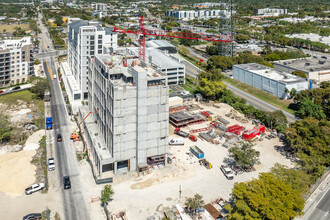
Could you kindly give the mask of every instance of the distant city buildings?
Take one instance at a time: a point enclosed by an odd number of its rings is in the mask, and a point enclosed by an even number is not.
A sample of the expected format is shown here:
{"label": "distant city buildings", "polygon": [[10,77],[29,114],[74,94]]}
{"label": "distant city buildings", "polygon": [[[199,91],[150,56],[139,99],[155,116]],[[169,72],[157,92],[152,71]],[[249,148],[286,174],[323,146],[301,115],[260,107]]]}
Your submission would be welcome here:
{"label": "distant city buildings", "polygon": [[287,60],[275,61],[274,64],[275,69],[280,71],[284,71],[290,73],[294,71],[301,71],[306,73],[306,75],[307,79],[312,80],[317,83],[330,80],[330,57],[329,55],[325,55],[321,56],[319,55],[317,56],[313,56],[309,58],[303,58]]}
{"label": "distant city buildings", "polygon": [[297,91],[308,89],[308,81],[305,79],[285,72],[279,71],[269,67],[254,63],[247,64],[241,64],[233,66],[233,78],[239,81],[271,94],[281,99],[287,99],[290,94],[286,91],[290,91],[294,88]]}
{"label": "distant city buildings", "polygon": [[[219,18],[224,17],[229,17],[231,13],[229,12],[231,11],[223,10],[195,10],[197,11],[192,10],[190,11],[169,11],[165,12],[165,16],[168,16],[180,19],[186,20],[199,19]],[[236,11],[233,11],[233,13],[236,13]]]}
{"label": "distant city buildings", "polygon": [[198,9],[198,7],[202,8],[217,7],[223,6],[225,3],[221,3],[209,2],[205,2],[203,3],[197,3],[193,5],[193,7],[197,7]]}
{"label": "distant city buildings", "polygon": [[[88,62],[87,58],[90,56],[93,57],[99,54],[103,54],[105,49],[115,50],[117,47],[117,33],[112,31],[108,28],[104,28],[100,22],[96,21],[86,21],[80,20],[78,21],[74,21],[68,25],[68,63],[70,67],[75,80],[78,86],[79,86],[80,94],[75,94],[74,100],[87,100],[88,96],[88,81],[87,70]],[[69,86],[75,82],[69,82]]]}
{"label": "distant city buildings", "polygon": [[0,41],[0,87],[26,82],[29,76],[31,76],[34,74],[33,61],[33,56],[32,52],[33,46],[30,35],[29,37],[24,37],[20,39],[14,40],[6,40]]}
{"label": "distant city buildings", "polygon": [[260,16],[277,16],[285,14],[289,14],[288,13],[287,9],[270,8],[265,8],[263,9],[256,9],[254,10],[254,14]]}

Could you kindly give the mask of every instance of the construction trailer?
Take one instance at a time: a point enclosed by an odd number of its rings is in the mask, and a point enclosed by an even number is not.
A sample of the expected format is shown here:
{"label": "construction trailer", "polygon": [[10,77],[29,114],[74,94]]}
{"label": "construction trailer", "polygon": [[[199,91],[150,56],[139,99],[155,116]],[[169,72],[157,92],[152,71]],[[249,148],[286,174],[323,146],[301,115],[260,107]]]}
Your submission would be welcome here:
{"label": "construction trailer", "polygon": [[234,126],[229,126],[227,132],[234,133],[232,134],[240,135],[240,134],[244,129],[245,131],[245,127],[238,125],[232,125]]}
{"label": "construction trailer", "polygon": [[194,145],[195,146],[190,147],[190,151],[199,159],[204,158],[204,153],[201,149]]}
{"label": "construction trailer", "polygon": [[265,133],[265,127],[264,125],[260,125],[260,126],[256,128],[256,127],[251,130],[247,131],[244,131],[242,136],[244,140],[251,140],[257,136],[262,135],[260,134]]}

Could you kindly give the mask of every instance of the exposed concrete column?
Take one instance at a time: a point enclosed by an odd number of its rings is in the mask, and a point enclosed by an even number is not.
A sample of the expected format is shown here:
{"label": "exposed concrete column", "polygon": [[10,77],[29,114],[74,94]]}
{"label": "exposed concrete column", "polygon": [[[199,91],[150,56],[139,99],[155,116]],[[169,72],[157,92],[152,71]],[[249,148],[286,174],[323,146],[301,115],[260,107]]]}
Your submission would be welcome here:
{"label": "exposed concrete column", "polygon": [[167,152],[165,155],[165,160],[164,165],[167,166]]}
{"label": "exposed concrete column", "polygon": [[117,162],[114,162],[114,174],[118,173],[117,172]]}
{"label": "exposed concrete column", "polygon": [[99,160],[98,164],[99,168],[98,167],[99,177],[103,176],[102,175],[102,162]]}

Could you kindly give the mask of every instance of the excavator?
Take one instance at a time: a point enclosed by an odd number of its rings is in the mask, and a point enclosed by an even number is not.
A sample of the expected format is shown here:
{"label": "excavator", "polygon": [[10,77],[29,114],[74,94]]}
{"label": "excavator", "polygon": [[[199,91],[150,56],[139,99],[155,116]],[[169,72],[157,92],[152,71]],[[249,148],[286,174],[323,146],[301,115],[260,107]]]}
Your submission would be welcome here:
{"label": "excavator", "polygon": [[76,129],[70,134],[70,139],[74,141],[79,141],[79,136],[76,131],[77,131],[77,130],[80,126],[82,123],[83,122],[93,113],[95,113],[98,111],[92,111],[88,113],[84,118],[78,125]]}

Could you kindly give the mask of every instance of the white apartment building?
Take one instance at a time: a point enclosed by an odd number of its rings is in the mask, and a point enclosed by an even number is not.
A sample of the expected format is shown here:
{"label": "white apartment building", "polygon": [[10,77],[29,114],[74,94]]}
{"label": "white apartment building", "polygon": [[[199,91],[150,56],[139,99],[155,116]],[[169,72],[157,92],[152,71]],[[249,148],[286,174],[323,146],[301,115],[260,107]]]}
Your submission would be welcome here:
{"label": "white apartment building", "polygon": [[87,71],[88,63],[88,58],[89,56],[93,58],[96,55],[105,53],[106,48],[112,48],[109,50],[115,50],[117,47],[117,33],[113,32],[108,28],[104,28],[100,22],[96,21],[86,21],[81,20],[77,21],[74,21],[68,25],[68,63],[73,75],[76,82],[69,82],[78,85],[80,91],[80,95],[75,94],[74,100],[87,100],[88,96],[88,75]]}
{"label": "white apartment building", "polygon": [[96,55],[93,59],[89,59],[89,82],[88,109],[82,108],[80,114],[82,118],[90,112],[94,113],[84,122],[85,132],[88,145],[91,147],[92,160],[97,169],[98,176],[102,177],[106,172],[114,174],[122,172],[133,171],[143,169],[151,165],[159,164],[166,165],[167,161],[169,126],[169,108],[168,104],[169,90],[164,75],[153,68],[135,65],[126,67],[122,62],[124,57],[120,55],[113,55],[106,54],[102,55]]}
{"label": "white apartment building", "polygon": [[263,9],[255,9],[254,11],[255,15],[264,16],[276,16],[284,14],[288,14],[288,13],[287,9],[270,8],[265,8]]}
{"label": "white apartment building", "polygon": [[97,3],[93,5],[95,6],[93,7],[96,11],[105,12],[107,11],[107,4]]}
{"label": "white apartment building", "polygon": [[33,75],[34,71],[33,66],[32,44],[30,35],[29,37],[24,37],[20,39],[14,40],[4,40],[0,41],[0,87],[26,82],[29,76]]}
{"label": "white apartment building", "polygon": [[[185,83],[185,65],[181,63],[179,59],[178,58],[165,53],[165,52],[151,47],[147,47],[146,50],[146,62],[149,66],[150,65],[164,74],[166,81],[167,84],[170,85],[176,84],[177,85],[181,85]],[[126,49],[133,55],[138,56],[138,48],[131,48]]]}
{"label": "white apartment building", "polygon": [[[187,20],[191,20],[196,18],[199,19],[219,18],[224,17],[228,17],[232,14],[229,13],[231,12],[227,10],[192,10],[190,11],[169,11],[165,12],[165,16],[168,16],[173,17],[178,19]],[[235,11],[233,11],[233,14],[237,12]]]}

